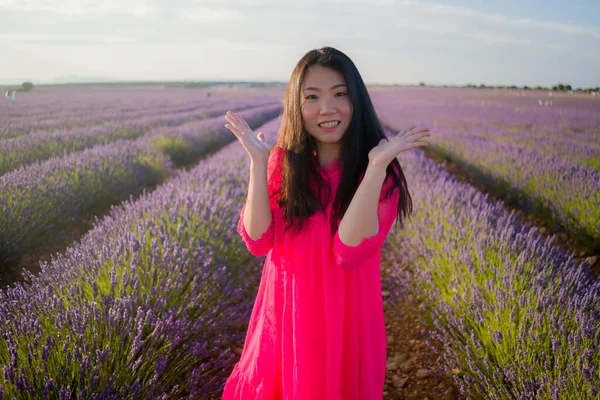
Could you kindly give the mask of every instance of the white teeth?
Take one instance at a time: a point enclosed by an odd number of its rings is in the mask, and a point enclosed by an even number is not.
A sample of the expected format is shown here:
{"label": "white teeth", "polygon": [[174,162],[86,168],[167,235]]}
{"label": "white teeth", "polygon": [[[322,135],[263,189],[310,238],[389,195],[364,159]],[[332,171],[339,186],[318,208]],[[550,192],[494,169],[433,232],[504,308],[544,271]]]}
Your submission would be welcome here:
{"label": "white teeth", "polygon": [[339,123],[339,121],[334,121],[332,122],[322,123],[318,125],[325,128],[331,128],[338,125]]}

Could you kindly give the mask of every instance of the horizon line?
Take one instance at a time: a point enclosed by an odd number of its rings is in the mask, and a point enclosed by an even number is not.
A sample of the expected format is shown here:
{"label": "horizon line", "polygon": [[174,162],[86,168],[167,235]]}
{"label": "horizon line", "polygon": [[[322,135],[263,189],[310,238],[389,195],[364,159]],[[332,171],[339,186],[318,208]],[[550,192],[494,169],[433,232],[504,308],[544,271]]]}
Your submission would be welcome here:
{"label": "horizon line", "polygon": [[[152,85],[177,84],[250,84],[275,85],[287,85],[288,81],[279,81],[275,80],[271,81],[253,80],[112,80],[96,81],[92,80],[88,81],[59,82],[55,83],[42,83],[36,84],[30,80],[26,80],[18,84],[4,83],[0,82],[0,87],[8,88],[21,86],[25,82],[29,82],[33,83],[35,87],[88,85],[124,85],[128,84],[141,85],[145,84]],[[562,85],[566,86],[571,84],[559,82],[550,86],[538,85],[529,85],[499,84],[495,85],[482,83],[446,84],[428,84],[424,82],[414,83],[397,83],[372,82],[364,84],[367,86],[414,86],[437,87],[464,87],[481,88],[485,87],[490,88],[499,87],[503,88],[526,89],[536,89],[534,88],[550,89],[555,86]],[[588,87],[572,87],[572,90],[598,90],[600,85],[592,85]]]}

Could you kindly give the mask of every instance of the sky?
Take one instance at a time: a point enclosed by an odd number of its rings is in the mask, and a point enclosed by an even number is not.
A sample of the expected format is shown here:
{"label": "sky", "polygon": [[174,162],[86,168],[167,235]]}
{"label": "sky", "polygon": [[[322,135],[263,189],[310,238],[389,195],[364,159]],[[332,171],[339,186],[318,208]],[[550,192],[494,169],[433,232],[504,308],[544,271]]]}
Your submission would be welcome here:
{"label": "sky", "polygon": [[325,46],[336,47],[353,59],[366,83],[373,84],[481,85],[551,86],[561,83],[583,88],[600,86],[600,0],[505,0],[501,1],[475,0],[420,1],[416,0],[215,0],[0,0],[0,84],[19,84],[25,81],[41,84],[73,82],[128,81],[241,80],[287,82],[296,62],[309,50]]}

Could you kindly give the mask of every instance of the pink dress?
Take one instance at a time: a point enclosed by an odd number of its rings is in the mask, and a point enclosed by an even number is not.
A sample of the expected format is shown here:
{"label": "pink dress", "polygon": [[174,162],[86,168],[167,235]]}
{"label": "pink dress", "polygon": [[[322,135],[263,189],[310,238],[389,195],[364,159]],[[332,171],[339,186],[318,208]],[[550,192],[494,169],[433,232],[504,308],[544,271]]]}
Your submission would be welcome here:
{"label": "pink dress", "polygon": [[[382,188],[378,209],[379,233],[362,241],[357,247],[350,247],[340,241],[338,233],[331,237],[329,222],[332,201],[340,179],[340,165],[337,159],[320,168],[320,173],[329,178],[333,190],[326,215],[318,212],[309,218],[309,224],[297,235],[292,231],[284,232],[283,210],[271,198],[272,224],[259,240],[251,240],[242,224],[245,206],[241,209],[238,231],[250,252],[257,256],[267,255],[240,359],[226,382],[222,400],[382,400],[386,368],[386,336],[380,274],[380,249],[397,215],[399,193],[396,189],[388,200],[383,197],[391,180],[386,180]],[[284,153],[281,148],[271,154],[268,167],[269,194],[273,193],[281,181],[281,169],[277,166]]]}

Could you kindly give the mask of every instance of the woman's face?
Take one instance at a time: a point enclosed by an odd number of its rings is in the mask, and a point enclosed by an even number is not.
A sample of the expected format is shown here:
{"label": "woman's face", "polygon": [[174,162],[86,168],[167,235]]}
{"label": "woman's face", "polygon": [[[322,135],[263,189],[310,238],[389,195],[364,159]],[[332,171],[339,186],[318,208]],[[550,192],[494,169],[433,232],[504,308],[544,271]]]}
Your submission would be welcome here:
{"label": "woman's face", "polygon": [[308,70],[301,91],[301,108],[304,126],[307,132],[316,140],[319,147],[331,145],[339,146],[352,118],[352,105],[350,100],[346,83],[342,74],[333,69],[313,64]]}

